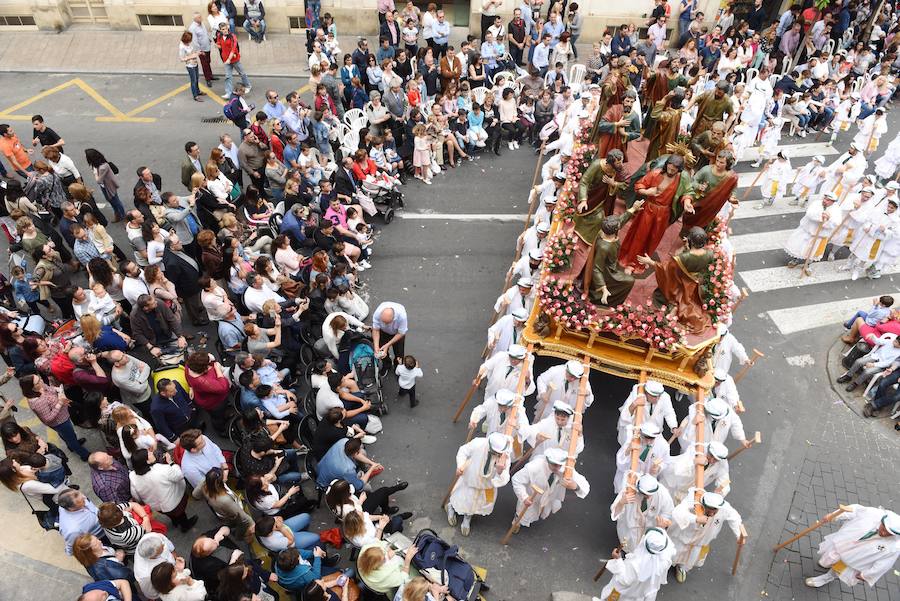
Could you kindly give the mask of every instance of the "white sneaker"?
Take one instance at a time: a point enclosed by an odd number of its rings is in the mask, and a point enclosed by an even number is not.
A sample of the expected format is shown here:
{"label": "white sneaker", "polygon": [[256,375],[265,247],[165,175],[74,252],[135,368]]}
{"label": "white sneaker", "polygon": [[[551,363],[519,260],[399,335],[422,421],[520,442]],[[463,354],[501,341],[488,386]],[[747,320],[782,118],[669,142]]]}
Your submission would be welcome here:
{"label": "white sneaker", "polygon": [[486,143],[482,141],[475,142],[477,147],[482,148],[486,147]]}
{"label": "white sneaker", "polygon": [[846,263],[838,267],[838,271],[850,271],[850,266]]}
{"label": "white sneaker", "polygon": [[356,266],[356,270],[359,274],[360,273],[366,270],[366,268],[360,261]]}
{"label": "white sneaker", "polygon": [[518,149],[519,148],[519,144],[518,141],[513,141],[514,149]]}
{"label": "white sneaker", "polygon": [[372,266],[368,261],[364,259],[364,260],[358,262],[358,265],[362,265],[365,269],[369,269],[373,267]]}
{"label": "white sneaker", "polygon": [[461,534],[466,537],[469,536],[471,529],[471,515],[466,515],[463,520],[460,529]]}
{"label": "white sneaker", "polygon": [[851,274],[851,281],[855,281],[858,279],[859,275],[859,271],[854,269]]}
{"label": "white sneaker", "polygon": [[513,142],[509,141],[511,142],[508,142],[508,148],[509,150],[513,150],[514,149]]}
{"label": "white sneaker", "polygon": [[457,524],[457,517],[455,512],[452,506],[448,502],[447,507],[447,517],[448,523],[451,527],[455,527]]}
{"label": "white sneaker", "polygon": [[365,444],[373,444],[378,440],[375,436],[366,434],[362,437],[361,442]]}
{"label": "white sneaker", "polygon": [[245,93],[249,94],[251,91],[252,90],[252,86],[248,85],[245,88]]}
{"label": "white sneaker", "polygon": [[425,179],[424,182],[427,185],[431,185],[432,183],[431,179],[429,178],[430,179]]}

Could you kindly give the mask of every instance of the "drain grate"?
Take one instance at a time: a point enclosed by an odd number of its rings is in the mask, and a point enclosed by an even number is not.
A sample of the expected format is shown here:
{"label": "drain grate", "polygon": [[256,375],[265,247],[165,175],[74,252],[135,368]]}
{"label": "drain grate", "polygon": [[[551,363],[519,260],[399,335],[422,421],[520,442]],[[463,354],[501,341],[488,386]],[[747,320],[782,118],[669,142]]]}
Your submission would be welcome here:
{"label": "drain grate", "polygon": [[210,117],[201,119],[201,123],[216,124],[225,123],[229,121],[223,116],[219,116],[217,117]]}

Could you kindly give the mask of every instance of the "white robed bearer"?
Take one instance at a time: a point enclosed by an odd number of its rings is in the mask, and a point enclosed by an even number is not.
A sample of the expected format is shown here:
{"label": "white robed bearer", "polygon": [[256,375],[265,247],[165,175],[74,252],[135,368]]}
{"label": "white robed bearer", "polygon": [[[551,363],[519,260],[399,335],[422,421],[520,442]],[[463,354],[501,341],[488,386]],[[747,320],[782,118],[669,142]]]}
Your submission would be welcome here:
{"label": "white robed bearer", "polygon": [[851,587],[862,581],[872,587],[895,563],[900,555],[900,516],[894,512],[878,508],[854,504],[849,506],[850,511],[838,515],[833,519],[844,523],[837,532],[825,536],[818,549],[819,565],[829,570],[824,574],[806,579],[805,583],[811,587],[820,587],[836,579]]}
{"label": "white robed bearer", "polygon": [[709,553],[710,546],[719,534],[723,526],[727,524],[739,541],[742,536],[742,520],[740,515],[719,493],[707,492],[703,493],[701,500],[703,512],[700,516],[695,513],[694,489],[675,507],[673,514],[673,523],[667,531],[675,545],[676,555],[673,561],[676,568],[676,580],[680,583],[684,582],[689,571],[696,567],[702,567]]}
{"label": "white robed bearer", "polygon": [[[574,410],[569,404],[562,401],[555,401],[552,408],[553,413],[525,429],[525,439],[534,448],[532,455],[544,454],[549,448],[558,448],[568,451],[573,436]],[[583,434],[579,431],[576,446],[576,458],[584,448]]]}
{"label": "white robed bearer", "polygon": [[451,493],[447,507],[448,522],[452,527],[457,525],[457,515],[462,515],[461,533],[465,536],[470,535],[471,519],[474,515],[482,516],[489,515],[493,510],[496,500],[498,490],[509,482],[509,453],[511,449],[510,438],[500,433],[494,433],[487,437],[476,438],[460,447],[456,455],[456,471],[458,479]]}
{"label": "white robed bearer", "polygon": [[[745,435],[742,421],[739,415],[731,409],[725,401],[712,396],[703,403],[704,418],[704,442],[716,441],[724,444],[730,436],[748,449],[751,445]],[[698,422],[696,412],[697,404],[693,403],[689,408],[688,413],[678,429],[678,439],[683,452],[690,448],[696,441],[696,426]]]}
{"label": "white robed bearer", "polygon": [[821,200],[810,202],[805,214],[797,228],[790,234],[783,248],[789,257],[788,266],[793,267],[803,264],[807,261],[812,262],[823,259],[829,239],[842,220],[842,211],[836,202],[837,196],[831,192],[825,192]]}
{"label": "white robed bearer", "polygon": [[524,309],[526,313],[530,313],[536,296],[536,292],[534,288],[534,281],[529,277],[519,278],[517,283],[509,288],[502,294],[497,299],[494,306],[494,312],[500,316],[510,315],[514,311],[518,309]]}
{"label": "white robed bearer", "polygon": [[[548,417],[553,411],[553,402],[560,400],[573,407],[576,407],[580,381],[584,371],[584,366],[581,361],[571,360],[565,363],[551,367],[537,377],[537,401],[535,417],[535,421]],[[590,383],[588,381],[583,406],[585,411],[590,407],[594,399]]]}
{"label": "white robed bearer", "polygon": [[[485,361],[479,368],[476,380],[486,379],[485,390],[485,399],[489,398],[502,388],[516,390],[527,351],[525,347],[519,344],[512,344],[506,352],[499,353]],[[534,391],[533,362],[529,360],[524,393],[525,397]]]}
{"label": "white robed bearer", "polygon": [[[516,516],[526,509],[519,525],[526,527],[538,520],[547,518],[561,509],[567,491],[574,491],[577,497],[584,498],[590,493],[590,486],[586,478],[573,469],[570,480],[563,477],[568,455],[564,449],[550,448],[545,454],[533,458],[512,477],[512,487],[518,499]],[[544,492],[533,497],[533,486]]]}
{"label": "white robed bearer", "polygon": [[638,453],[637,474],[647,474],[656,476],[670,457],[670,447],[659,427],[650,422],[644,422],[639,426],[640,437],[637,441],[632,438],[634,425],[628,427],[629,433],[628,440],[620,448],[616,455],[616,473],[614,477],[614,491],[618,494],[624,488],[627,475],[631,470],[632,451],[637,449]]}
{"label": "white robed bearer", "polygon": [[795,197],[788,204],[794,206],[798,205],[805,206],[809,199],[815,194],[819,186],[825,181],[827,173],[824,167],[825,159],[822,155],[816,155],[811,161],[798,170],[791,191]]}
{"label": "white robed bearer", "polygon": [[664,530],[655,527],[647,530],[634,551],[623,557],[619,549],[613,550],[612,559],[606,563],[606,569],[613,574],[613,578],[600,593],[600,599],[604,601],[654,601],[661,586],[667,583],[667,573],[672,564],[675,553],[674,543]]}
{"label": "white robed bearer", "polygon": [[611,519],[615,522],[621,549],[628,553],[633,552],[646,529],[652,527],[668,528],[671,522],[674,505],[673,499],[666,487],[661,485],[656,478],[648,474],[638,477],[635,486],[627,485],[616,497],[611,506]]}
{"label": "white robed bearer", "polygon": [[897,211],[897,201],[889,200],[882,211],[874,210],[869,213],[866,223],[859,229],[850,246],[851,254],[847,266],[851,273],[851,280],[858,279],[860,270],[865,270],[867,276],[871,279],[877,279],[881,277],[881,273],[877,267],[883,251],[888,241],[897,236],[900,231],[900,222]]}
{"label": "white robed bearer", "polygon": [[521,340],[521,334],[528,317],[528,312],[523,308],[519,308],[506,315],[499,318],[488,330],[487,338],[488,354],[489,358],[508,350],[511,345],[516,344]]}
{"label": "white robed bearer", "polygon": [[714,441],[703,444],[706,448],[705,452],[699,452],[693,448],[671,458],[661,471],[659,479],[668,490],[672,496],[674,503],[679,504],[695,483],[695,466],[704,465],[704,489],[712,490],[724,496],[730,492],[730,480],[728,460],[728,449],[724,444]]}
{"label": "white robed bearer", "polygon": [[675,429],[678,424],[670,395],[666,392],[662,384],[654,380],[649,380],[643,385],[644,391],[643,396],[639,397],[638,392],[640,385],[636,384],[632,388],[628,396],[619,410],[619,417],[617,425],[618,433],[618,442],[620,446],[625,444],[630,438],[629,428],[634,422],[634,415],[638,406],[644,406],[643,420],[653,424],[662,432],[664,424],[669,426],[670,431]]}

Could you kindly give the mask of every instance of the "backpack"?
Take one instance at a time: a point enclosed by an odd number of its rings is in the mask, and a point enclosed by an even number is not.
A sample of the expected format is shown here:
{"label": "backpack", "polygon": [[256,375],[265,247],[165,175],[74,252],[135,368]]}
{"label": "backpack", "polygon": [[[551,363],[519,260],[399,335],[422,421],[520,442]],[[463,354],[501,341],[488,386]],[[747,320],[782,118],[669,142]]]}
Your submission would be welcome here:
{"label": "backpack", "polygon": [[223,113],[226,118],[232,121],[234,121],[241,118],[244,114],[241,107],[241,102],[239,97],[234,97],[223,106]]}
{"label": "backpack", "polygon": [[468,599],[475,583],[475,573],[471,566],[460,557],[457,546],[452,546],[437,536],[434,531],[425,528],[416,537],[414,543],[418,550],[413,560],[413,564],[420,570],[434,568],[441,571],[441,584],[448,586],[449,593],[454,599],[463,600]]}

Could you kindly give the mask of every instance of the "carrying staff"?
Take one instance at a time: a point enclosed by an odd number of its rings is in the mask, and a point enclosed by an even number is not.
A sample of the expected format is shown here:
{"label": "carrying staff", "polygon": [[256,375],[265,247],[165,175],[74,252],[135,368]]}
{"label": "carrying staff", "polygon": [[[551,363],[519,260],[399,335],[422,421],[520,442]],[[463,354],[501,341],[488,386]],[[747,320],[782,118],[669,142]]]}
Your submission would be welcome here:
{"label": "carrying staff", "polygon": [[682,502],[677,505],[673,513],[673,523],[667,532],[675,544],[676,554],[674,560],[677,582],[681,583],[685,581],[688,571],[696,567],[701,567],[708,555],[711,543],[719,534],[726,522],[740,541],[743,534],[741,516],[719,493],[705,492],[701,498],[702,511],[699,515],[694,512],[696,502],[693,494],[686,495]]}

